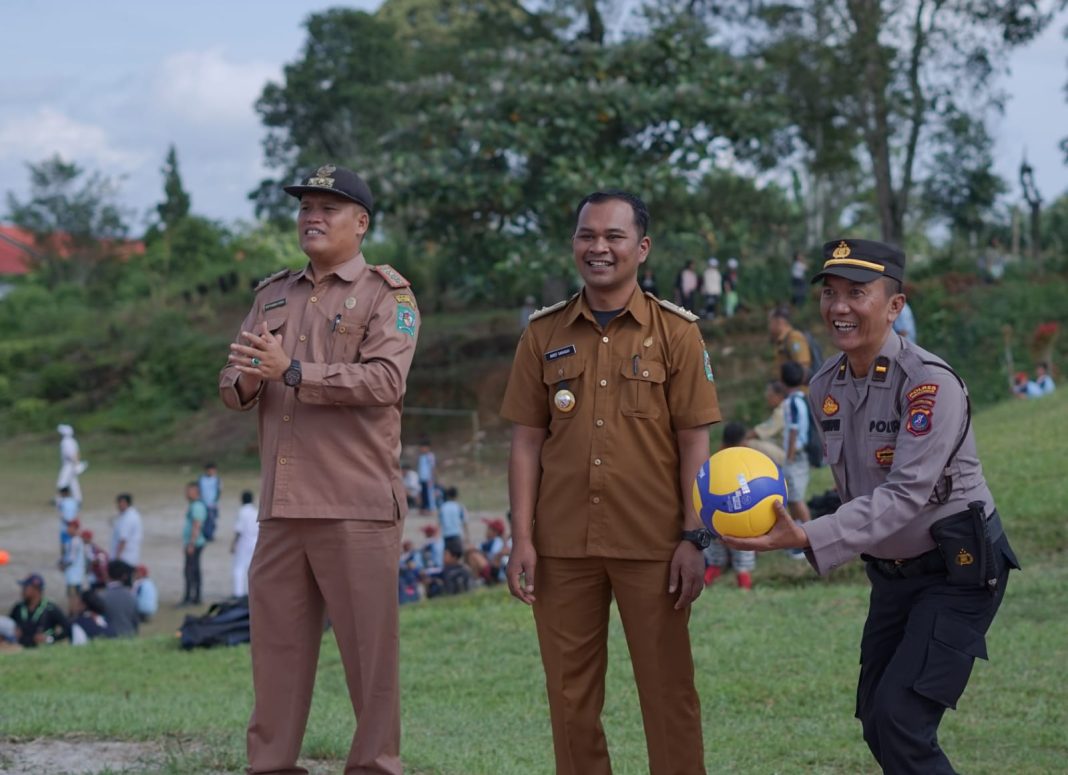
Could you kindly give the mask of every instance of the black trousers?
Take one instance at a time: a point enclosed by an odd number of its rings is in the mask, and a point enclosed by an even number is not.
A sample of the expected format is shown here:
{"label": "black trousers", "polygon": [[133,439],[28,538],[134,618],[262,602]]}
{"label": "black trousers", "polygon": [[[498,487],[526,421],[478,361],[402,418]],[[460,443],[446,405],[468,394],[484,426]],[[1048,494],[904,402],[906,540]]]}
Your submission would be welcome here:
{"label": "black trousers", "polygon": [[946,709],[955,707],[969,680],[975,657],[987,659],[985,636],[1004,596],[1009,569],[1020,567],[1004,535],[996,542],[993,553],[999,569],[996,592],[949,585],[944,574],[888,579],[869,563],[867,571],[872,584],[869,610],[861,643],[861,667],[857,693],[856,717],[862,722],[864,739],[885,774],[949,775],[956,772],[937,742],[937,730]]}
{"label": "black trousers", "polygon": [[203,546],[194,547],[193,553],[185,553],[184,573],[185,585],[185,591],[183,602],[199,604],[201,600],[201,555]]}

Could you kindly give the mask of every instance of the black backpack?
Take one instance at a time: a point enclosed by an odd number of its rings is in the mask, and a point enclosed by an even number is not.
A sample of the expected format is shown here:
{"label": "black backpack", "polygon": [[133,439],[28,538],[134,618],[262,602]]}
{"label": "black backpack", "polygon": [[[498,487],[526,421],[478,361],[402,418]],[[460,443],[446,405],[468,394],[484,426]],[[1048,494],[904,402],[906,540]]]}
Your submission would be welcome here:
{"label": "black backpack", "polygon": [[[822,467],[825,462],[823,447],[819,434],[817,430],[816,420],[813,414],[809,403],[807,399],[802,399],[804,410],[808,415],[809,427],[809,434],[804,449],[810,467],[817,468]],[[794,399],[792,397],[787,400],[792,403]]]}
{"label": "black backpack", "polygon": [[250,642],[250,626],[248,596],[227,599],[213,604],[203,616],[187,615],[178,632],[181,648],[187,650],[199,647],[209,647],[217,645],[225,645],[229,646]]}
{"label": "black backpack", "polygon": [[809,370],[805,382],[808,384],[823,364],[823,358],[821,348],[816,339],[808,329],[804,329],[803,333],[809,349],[811,361]]}

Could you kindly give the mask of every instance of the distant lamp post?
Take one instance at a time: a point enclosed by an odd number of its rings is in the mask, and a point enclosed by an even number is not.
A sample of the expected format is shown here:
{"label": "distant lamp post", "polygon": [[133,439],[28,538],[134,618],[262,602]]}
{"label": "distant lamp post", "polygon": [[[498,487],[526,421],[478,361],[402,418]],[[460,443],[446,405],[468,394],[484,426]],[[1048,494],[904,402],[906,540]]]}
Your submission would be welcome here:
{"label": "distant lamp post", "polygon": [[1023,189],[1025,199],[1029,205],[1031,214],[1030,258],[1037,261],[1040,248],[1040,232],[1041,196],[1035,184],[1033,168],[1024,157],[1020,167],[1020,182]]}

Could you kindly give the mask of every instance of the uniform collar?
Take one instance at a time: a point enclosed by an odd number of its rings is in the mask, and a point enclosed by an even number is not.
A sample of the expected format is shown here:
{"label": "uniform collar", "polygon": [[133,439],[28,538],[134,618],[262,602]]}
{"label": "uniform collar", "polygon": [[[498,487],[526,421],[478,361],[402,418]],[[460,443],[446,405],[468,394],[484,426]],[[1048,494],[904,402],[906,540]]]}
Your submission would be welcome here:
{"label": "uniform collar", "polygon": [[[646,325],[649,320],[649,305],[652,303],[636,282],[631,296],[618,317],[628,314],[636,320],[642,326]],[[580,315],[595,324],[596,320],[592,310],[589,306],[583,289],[576,296],[574,301],[566,311],[563,322],[566,326],[573,324]]]}
{"label": "uniform collar", "polygon": [[[354,282],[367,264],[361,250],[354,257],[330,270],[321,279],[334,275],[346,282]],[[310,282],[314,282],[311,271],[311,263],[309,262],[301,272],[296,275],[296,279],[306,279]]]}

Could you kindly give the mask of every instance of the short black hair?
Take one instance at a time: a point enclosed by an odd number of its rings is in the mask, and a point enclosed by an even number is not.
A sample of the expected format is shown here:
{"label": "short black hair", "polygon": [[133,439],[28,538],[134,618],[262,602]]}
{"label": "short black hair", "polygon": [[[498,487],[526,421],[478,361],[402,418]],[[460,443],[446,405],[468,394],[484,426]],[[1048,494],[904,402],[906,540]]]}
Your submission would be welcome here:
{"label": "short black hair", "polygon": [[64,495],[71,495],[71,488],[68,486],[64,486],[58,489],[59,494]]}
{"label": "short black hair", "polygon": [[242,492],[241,499],[242,504],[252,504],[254,496],[251,491],[246,490]]}
{"label": "short black hair", "polygon": [[121,493],[116,496],[117,501],[121,500],[126,502],[128,505],[132,505],[133,502],[132,495],[128,493]]}
{"label": "short black hair", "polygon": [[742,423],[737,421],[728,422],[724,427],[722,438],[722,445],[725,447],[732,447],[739,446],[745,438],[747,431],[747,427]]}
{"label": "short black hair", "polygon": [[583,208],[588,204],[597,204],[609,201],[623,201],[631,206],[634,224],[639,234],[639,238],[643,238],[647,235],[650,219],[648,208],[642,199],[633,193],[618,189],[610,189],[603,191],[595,191],[582,199],[575,211],[576,223]]}
{"label": "short black hair", "polygon": [[780,318],[789,321],[791,320],[791,312],[788,306],[782,305],[778,305],[769,312],[769,318]]}
{"label": "short black hair", "polygon": [[129,586],[132,582],[133,569],[130,565],[123,561],[118,559],[111,559],[107,565],[107,573],[109,578],[113,580],[118,581],[127,586]]}
{"label": "short black hair", "polygon": [[215,462],[210,462],[205,463],[204,466],[203,466],[205,470],[214,468],[218,468]]}
{"label": "short black hair", "polygon": [[803,384],[804,380],[804,370],[800,363],[793,361],[788,361],[782,364],[780,372],[782,381],[786,387],[791,388],[797,387]]}
{"label": "short black hair", "polygon": [[776,395],[783,396],[787,395],[787,388],[781,380],[773,380],[768,382],[767,387],[773,391]]}
{"label": "short black hair", "polygon": [[892,277],[886,276],[880,279],[884,281],[886,288],[888,297],[902,293],[904,289],[902,281]]}
{"label": "short black hair", "polygon": [[444,495],[446,499],[451,500],[455,500],[458,496],[458,488],[451,486],[444,490]]}

